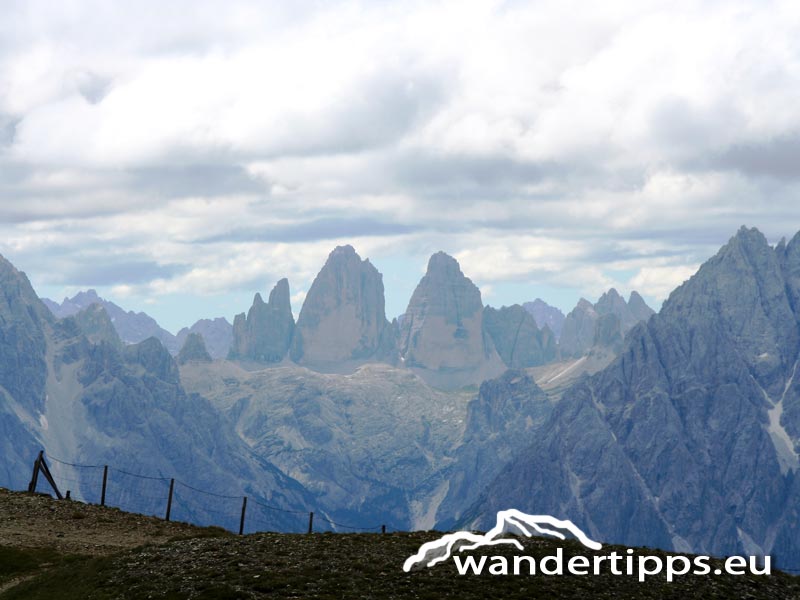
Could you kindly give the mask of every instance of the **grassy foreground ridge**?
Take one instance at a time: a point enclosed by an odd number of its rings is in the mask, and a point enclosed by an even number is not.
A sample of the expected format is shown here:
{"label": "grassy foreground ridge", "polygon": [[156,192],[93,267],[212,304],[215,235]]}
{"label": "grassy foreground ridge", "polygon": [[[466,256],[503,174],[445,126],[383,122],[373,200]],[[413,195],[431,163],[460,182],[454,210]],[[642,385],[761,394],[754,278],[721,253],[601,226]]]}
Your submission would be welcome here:
{"label": "grassy foreground ridge", "polygon": [[[124,513],[117,510],[0,490],[0,600],[169,598],[173,599],[296,598],[451,598],[634,599],[800,599],[800,578],[778,573],[768,576],[683,576],[668,584],[662,575],[641,583],[634,577],[613,576],[607,572],[599,576],[459,576],[451,560],[433,568],[403,573],[402,563],[424,543],[440,536],[437,532],[377,534],[318,534],[310,535],[263,533],[239,537],[215,528],[202,528]],[[563,546],[566,558],[577,553],[589,555],[577,542],[557,542],[547,539],[525,540],[525,554],[542,557]],[[502,546],[484,550],[487,555],[513,555],[519,551]],[[661,551],[641,550],[645,554],[667,556]],[[604,546],[603,555],[614,548]]]}

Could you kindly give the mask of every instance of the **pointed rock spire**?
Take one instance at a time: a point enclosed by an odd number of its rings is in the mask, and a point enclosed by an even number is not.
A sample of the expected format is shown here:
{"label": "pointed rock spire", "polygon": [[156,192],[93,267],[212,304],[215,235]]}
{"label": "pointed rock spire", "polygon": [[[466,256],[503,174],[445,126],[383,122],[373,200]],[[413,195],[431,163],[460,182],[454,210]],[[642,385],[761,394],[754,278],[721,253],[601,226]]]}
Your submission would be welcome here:
{"label": "pointed rock spire", "polygon": [[385,303],[382,276],[368,260],[362,260],[351,245],[335,247],[310,287],[299,316],[291,351],[291,358],[299,363],[324,368],[341,362],[371,360],[394,362],[396,356],[394,331],[385,315]]}
{"label": "pointed rock spire", "polygon": [[198,333],[193,332],[188,334],[186,340],[177,357],[177,362],[181,365],[191,362],[210,362],[213,360],[207,350],[203,336]]}
{"label": "pointed rock spire", "polygon": [[118,349],[122,348],[123,344],[111,320],[103,306],[99,304],[91,304],[87,307],[79,312],[73,317],[81,330],[91,342],[95,343],[106,342]]}
{"label": "pointed rock spire", "polygon": [[471,280],[463,274],[457,261],[443,252],[438,252],[429,259],[427,271],[414,291],[403,319],[400,337],[401,354],[406,365],[423,369],[423,377],[437,371],[440,375],[429,379],[433,384],[448,387],[476,383],[499,374],[504,368],[491,340],[483,327],[483,308],[480,291]]}
{"label": "pointed rock spire", "polygon": [[236,315],[233,326],[233,341],[229,355],[230,359],[246,359],[269,363],[280,362],[286,356],[291,343],[295,327],[294,319],[291,311],[290,296],[288,280],[284,278],[277,282],[270,294],[269,301],[265,303],[260,294],[256,293],[253,303],[246,317],[243,313]]}

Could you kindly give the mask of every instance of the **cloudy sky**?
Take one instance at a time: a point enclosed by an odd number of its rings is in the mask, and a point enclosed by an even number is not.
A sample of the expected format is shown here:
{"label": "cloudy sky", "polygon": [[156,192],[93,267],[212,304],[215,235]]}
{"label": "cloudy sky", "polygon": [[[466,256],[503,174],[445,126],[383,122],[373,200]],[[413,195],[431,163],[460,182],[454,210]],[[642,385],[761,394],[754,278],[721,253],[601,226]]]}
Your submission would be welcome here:
{"label": "cloudy sky", "polygon": [[568,311],[582,295],[592,300],[611,285],[625,293],[638,288],[655,307],[743,224],[759,227],[772,242],[800,230],[800,2],[652,2],[334,1],[252,2],[58,2],[3,2],[0,24],[0,252],[28,274],[40,295],[59,298],[90,286],[125,307],[149,312],[171,331],[202,317],[231,316],[248,308],[255,291],[267,292],[279,277],[289,276],[295,309],[332,247],[349,242],[383,272],[389,317],[402,313],[431,253],[442,248],[458,258],[465,273],[480,286],[486,303],[499,306],[541,297]]}

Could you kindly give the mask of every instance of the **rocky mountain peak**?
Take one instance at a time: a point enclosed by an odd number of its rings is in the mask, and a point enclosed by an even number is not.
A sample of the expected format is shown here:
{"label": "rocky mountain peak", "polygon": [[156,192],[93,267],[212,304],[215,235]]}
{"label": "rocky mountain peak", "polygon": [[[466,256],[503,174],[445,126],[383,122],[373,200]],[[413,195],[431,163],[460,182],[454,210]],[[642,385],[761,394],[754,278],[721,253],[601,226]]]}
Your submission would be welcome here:
{"label": "rocky mountain peak", "polygon": [[[70,300],[79,305],[86,305],[98,302],[102,300],[98,295],[95,289],[87,289],[89,290],[79,292]],[[70,299],[65,297],[64,300],[69,301]]]}
{"label": "rocky mountain peak", "polygon": [[596,322],[599,316],[593,305],[586,298],[581,298],[573,310],[565,318],[559,343],[559,353],[564,358],[575,358],[586,355],[594,343]]}
{"label": "rocky mountain peak", "polygon": [[[351,245],[335,247],[309,289],[299,316],[291,351],[291,358],[297,362],[325,370],[350,361],[375,360],[393,362],[396,354],[393,330],[385,315],[385,302],[382,276],[368,260],[362,260]],[[288,303],[288,291],[275,291]]]}
{"label": "rocky mountain peak", "polygon": [[533,317],[538,327],[542,328],[547,326],[554,335],[557,342],[560,337],[565,316],[561,310],[548,304],[540,298],[536,298],[534,301],[524,303],[523,306]]}
{"label": "rocky mountain peak", "polygon": [[639,322],[647,320],[654,312],[637,292],[631,291],[630,302],[626,302],[615,288],[609,288],[593,306],[587,299],[581,298],[576,307],[566,317],[559,342],[559,352],[563,358],[575,358],[588,354],[595,345],[618,350],[626,333]]}
{"label": "rocky mountain peak", "polygon": [[288,279],[282,277],[276,284],[270,292],[268,303],[277,310],[284,313],[291,312],[291,308],[290,289]]}
{"label": "rocky mountain peak", "polygon": [[351,258],[361,260],[359,256],[352,245],[346,244],[347,245],[337,246],[333,249],[329,255],[328,260],[334,260],[342,258],[346,259]]}
{"label": "rocky mountain peak", "polygon": [[457,260],[443,251],[439,251],[432,255],[429,260],[427,268],[427,276],[432,277],[441,277],[449,279],[464,277]]}
{"label": "rocky mountain peak", "polygon": [[761,249],[765,247],[769,247],[767,240],[763,233],[756,227],[749,228],[743,224],[732,238],[729,243],[731,243],[746,246],[750,246]]}
{"label": "rocky mountain peak", "polygon": [[142,312],[126,311],[118,305],[99,296],[93,288],[88,290],[79,292],[71,298],[65,298],[61,304],[44,298],[44,302],[54,316],[61,318],[72,316],[94,304],[98,304],[103,307],[111,320],[121,340],[126,343],[138,343],[150,337],[156,337],[170,352],[177,353],[178,347],[175,336],[159,326],[155,319]]}
{"label": "rocky mountain peak", "polygon": [[623,312],[628,307],[622,296],[618,293],[616,289],[612,287],[600,297],[600,298],[593,308],[600,314],[606,314],[613,313],[618,314]]}
{"label": "rocky mountain peak", "polygon": [[233,341],[233,329],[231,324],[223,317],[218,317],[213,319],[201,319],[196,322],[190,327],[185,327],[179,331],[176,337],[177,347],[182,348],[186,341],[186,339],[190,333],[197,333],[202,336],[208,352],[213,359],[219,359],[226,358],[229,354]]}
{"label": "rocky mountain peak", "polygon": [[[487,378],[489,372],[494,376],[502,372],[503,366],[490,337],[483,327],[483,308],[480,291],[471,280],[463,274],[456,260],[443,252],[436,252],[429,261],[427,271],[412,295],[402,323],[400,335],[400,351],[406,365],[426,370],[428,377],[431,371],[452,374],[451,384],[460,379],[459,371],[473,379],[470,383],[477,383]],[[439,385],[449,385],[442,378]]]}
{"label": "rocky mountain peak", "polygon": [[459,325],[464,318],[468,318],[481,311],[483,307],[480,290],[469,278],[464,275],[457,260],[440,250],[429,259],[427,271],[415,290],[405,313],[404,326],[409,326],[409,313],[423,308],[426,314],[444,316],[447,323]]}
{"label": "rocky mountain peak", "polygon": [[157,338],[151,337],[139,343],[125,346],[123,350],[123,356],[129,364],[140,366],[145,371],[163,381],[178,385],[180,385],[178,368],[174,358]]}
{"label": "rocky mountain peak", "polygon": [[628,310],[637,322],[646,320],[656,312],[649,306],[646,303],[640,294],[635,290],[630,293],[627,305]]}
{"label": "rocky mountain peak", "polygon": [[770,246],[765,236],[756,228],[747,228],[742,226],[737,232],[719,251],[715,257],[705,264],[715,264],[719,261],[737,265],[744,270],[750,270],[750,268],[764,268],[775,263],[771,261],[776,258],[775,252]]}
{"label": "rocky mountain peak", "polygon": [[17,312],[23,309],[27,312],[32,311],[38,320],[52,322],[52,316],[36,294],[29,280],[24,272],[20,271],[9,261],[0,254],[0,288],[4,292],[0,300],[0,315],[5,312],[12,313]]}
{"label": "rocky mountain peak", "polygon": [[[618,356],[606,369],[577,383],[562,396],[548,424],[489,490],[485,497],[525,509],[525,504],[544,512],[564,507],[567,518],[589,524],[599,538],[626,543],[700,550],[713,554],[766,554],[792,569],[800,566],[800,528],[796,508],[800,499],[800,457],[800,380],[797,375],[800,338],[792,277],[800,265],[791,243],[771,248],[760,231],[743,228],[687,281],[672,293],[659,313],[630,331]],[[479,507],[488,515],[497,502],[492,500]],[[535,458],[548,455],[547,464]]]}
{"label": "rocky mountain peak", "polygon": [[45,392],[45,385],[47,372],[45,360],[46,342],[44,329],[47,323],[53,322],[53,317],[39,299],[25,274],[14,267],[8,260],[0,255],[0,347],[0,386],[30,410],[43,411]]}
{"label": "rocky mountain peak", "polygon": [[795,300],[796,289],[792,273],[798,265],[789,254],[791,243],[781,255],[770,247],[766,239],[760,231],[743,227],[710,259],[703,264],[695,275],[673,292],[665,303],[660,314],[670,321],[684,320],[687,328],[713,332],[712,339],[719,339],[723,333],[728,342],[744,358],[753,376],[769,394],[780,394],[788,376],[786,372],[795,362],[800,341]]}
{"label": "rocky mountain peak", "polygon": [[191,362],[211,362],[212,358],[208,352],[202,335],[198,333],[193,332],[188,334],[186,340],[177,357],[177,361],[181,365]]}
{"label": "rocky mountain peak", "polygon": [[776,253],[787,284],[787,292],[791,306],[792,306],[796,316],[800,319],[800,231],[788,243],[782,246],[779,244],[776,248]]}
{"label": "rocky mountain peak", "polygon": [[269,300],[266,304],[259,292],[255,294],[253,303],[246,316],[243,312],[235,317],[233,327],[233,340],[229,356],[233,359],[246,359],[269,363],[280,362],[287,354],[294,334],[295,324],[291,309],[288,279],[283,278],[275,285],[269,296]]}
{"label": "rocky mountain peak", "polygon": [[105,342],[115,347],[122,348],[122,341],[117,333],[111,320],[103,306],[100,304],[91,304],[79,312],[73,317],[84,335],[94,344]]}

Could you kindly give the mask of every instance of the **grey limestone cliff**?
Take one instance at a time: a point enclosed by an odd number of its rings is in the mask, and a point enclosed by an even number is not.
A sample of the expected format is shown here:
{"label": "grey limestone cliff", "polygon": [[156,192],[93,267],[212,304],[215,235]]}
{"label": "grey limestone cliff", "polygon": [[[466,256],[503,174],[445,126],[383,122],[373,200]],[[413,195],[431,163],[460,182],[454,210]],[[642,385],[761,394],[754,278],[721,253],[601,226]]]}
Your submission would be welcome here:
{"label": "grey limestone cliff", "polygon": [[530,444],[530,439],[548,418],[552,410],[552,405],[547,396],[528,374],[522,371],[512,369],[495,379],[483,382],[476,397],[470,401],[467,407],[465,430],[462,443],[457,451],[454,463],[447,471],[448,479],[447,494],[437,509],[438,528],[451,529],[462,516],[462,511],[472,503],[508,462],[515,458],[519,452]]}
{"label": "grey limestone cliff", "polygon": [[267,304],[263,300],[260,294],[256,294],[253,303],[246,317],[243,313],[235,317],[233,327],[233,339],[229,356],[233,359],[247,359],[270,363],[280,362],[288,353],[295,329],[295,322],[291,311],[289,282],[284,278],[277,282],[271,292]]}
{"label": "grey limestone cliff", "polygon": [[385,303],[382,276],[368,259],[362,260],[351,246],[341,246],[334,249],[309,289],[299,316],[291,349],[291,359],[301,364],[324,370],[346,363],[372,361],[396,363],[396,345],[395,330],[385,316]]}
{"label": "grey limestone cliff", "polygon": [[636,291],[632,291],[628,302],[612,287],[593,305],[583,297],[567,316],[563,324],[561,336],[559,340],[559,354],[563,359],[577,358],[587,355],[593,348],[600,346],[618,350],[623,338],[637,323],[647,320],[654,312]]}
{"label": "grey limestone cliff", "polygon": [[506,366],[510,368],[523,368],[532,367],[544,364],[554,359],[557,352],[555,336],[546,325],[542,329],[538,328],[532,315],[519,305],[497,309],[488,306],[483,309],[483,326],[493,342],[496,350]]}
{"label": "grey limestone cliff", "polygon": [[427,271],[413,293],[404,316],[400,333],[400,352],[406,366],[419,369],[420,374],[433,383],[446,387],[477,383],[500,374],[505,368],[483,323],[483,307],[480,291],[469,278],[463,274],[457,261],[443,252],[438,252],[430,258]]}
{"label": "grey limestone cliff", "polygon": [[564,394],[547,422],[531,439],[531,445],[502,471],[472,511],[475,525],[488,524],[491,511],[508,506],[568,517],[597,539],[626,544],[641,544],[713,554],[772,554],[783,566],[800,569],[800,480],[797,476],[800,441],[800,379],[796,378],[800,348],[800,278],[800,234],[772,249],[759,231],[743,228],[688,281],[673,292],[658,314],[635,326],[627,336],[621,353],[606,369],[578,383]]}
{"label": "grey limestone cliff", "polygon": [[183,365],[189,362],[211,362],[212,358],[207,349],[202,335],[198,333],[190,333],[186,338],[186,340],[177,357],[177,361],[179,365]]}
{"label": "grey limestone cliff", "polygon": [[559,340],[565,317],[561,310],[548,304],[538,297],[534,301],[522,303],[523,308],[531,314],[539,328],[544,328],[546,325],[552,331],[557,342]]}
{"label": "grey limestone cliff", "polygon": [[101,304],[92,304],[75,314],[74,318],[81,330],[91,342],[95,343],[106,342],[116,347],[121,348],[123,344],[111,320],[106,311]]}

